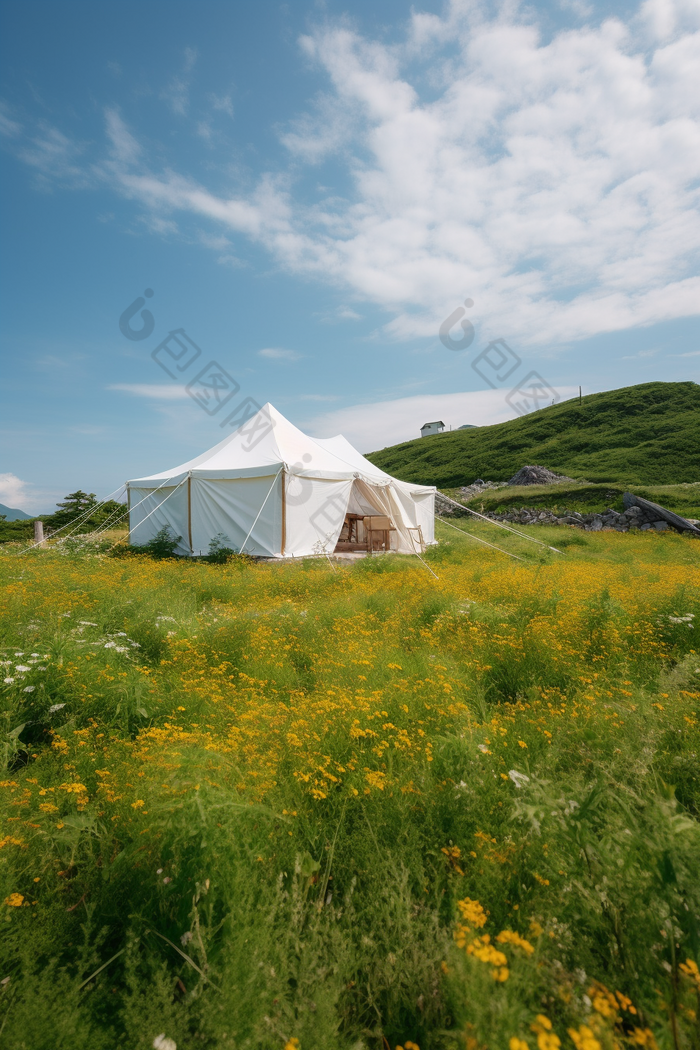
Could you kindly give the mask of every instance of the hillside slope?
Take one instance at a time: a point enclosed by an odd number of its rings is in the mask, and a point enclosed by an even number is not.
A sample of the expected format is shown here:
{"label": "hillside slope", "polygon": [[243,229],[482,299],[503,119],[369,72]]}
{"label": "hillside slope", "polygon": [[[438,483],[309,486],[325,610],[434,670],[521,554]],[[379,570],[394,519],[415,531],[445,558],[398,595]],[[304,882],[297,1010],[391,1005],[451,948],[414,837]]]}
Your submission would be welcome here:
{"label": "hillside slope", "polygon": [[0,503],[0,517],[4,517],[6,521],[26,520],[31,519],[31,516],[23,511],[15,508],[8,507]]}
{"label": "hillside slope", "polygon": [[653,382],[587,396],[545,408],[524,417],[491,426],[420,438],[368,454],[369,459],[387,472],[404,480],[447,487],[469,484],[477,478],[506,481],[524,464],[539,464],[566,475],[595,482],[619,481],[627,485],[678,483],[700,481],[700,386],[692,382],[675,383]]}

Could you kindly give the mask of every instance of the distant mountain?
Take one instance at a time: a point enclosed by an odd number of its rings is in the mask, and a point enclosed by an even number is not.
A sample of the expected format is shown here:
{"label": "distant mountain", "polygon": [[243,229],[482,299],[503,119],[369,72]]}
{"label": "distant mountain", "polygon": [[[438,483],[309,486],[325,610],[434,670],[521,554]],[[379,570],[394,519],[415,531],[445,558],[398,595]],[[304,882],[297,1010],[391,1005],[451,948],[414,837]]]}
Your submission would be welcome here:
{"label": "distant mountain", "polygon": [[597,482],[658,485],[700,481],[700,386],[692,382],[653,382],[585,396],[542,409],[513,420],[474,429],[453,431],[413,440],[369,454],[370,461],[394,476],[407,481],[449,487],[470,484],[478,478],[504,482],[525,465],[538,464],[565,475]]}
{"label": "distant mountain", "polygon": [[0,503],[0,515],[4,515],[7,521],[27,520],[32,518],[33,516],[24,512],[22,510],[10,508]]}

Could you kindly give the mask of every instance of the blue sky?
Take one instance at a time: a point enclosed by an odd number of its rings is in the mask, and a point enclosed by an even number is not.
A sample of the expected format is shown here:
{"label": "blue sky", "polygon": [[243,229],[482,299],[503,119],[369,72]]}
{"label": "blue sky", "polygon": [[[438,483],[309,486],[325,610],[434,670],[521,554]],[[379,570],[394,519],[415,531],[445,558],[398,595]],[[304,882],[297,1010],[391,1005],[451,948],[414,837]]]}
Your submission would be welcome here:
{"label": "blue sky", "polygon": [[[653,380],[698,380],[700,329],[698,177],[700,154],[700,8],[696,0],[661,0],[606,6],[575,0],[535,5],[364,3],[61,2],[21,1],[2,6],[2,417],[0,502],[39,513],[77,486],[105,495],[126,479],[178,464],[221,440],[228,411],[243,400],[270,401],[295,423],[319,437],[342,432],[363,452],[414,436],[428,417],[449,424],[497,422],[515,415],[505,396],[532,370],[560,397]],[[240,388],[224,408],[210,416],[188,395],[185,385],[213,359]],[[180,381],[159,369],[151,353],[170,331],[182,328],[203,352]],[[147,340],[128,340],[119,329],[119,316],[147,289],[155,327]],[[440,323],[458,308],[475,329],[472,343],[454,352],[439,340]],[[494,357],[472,367],[491,340],[505,339],[508,364],[488,372]]]}

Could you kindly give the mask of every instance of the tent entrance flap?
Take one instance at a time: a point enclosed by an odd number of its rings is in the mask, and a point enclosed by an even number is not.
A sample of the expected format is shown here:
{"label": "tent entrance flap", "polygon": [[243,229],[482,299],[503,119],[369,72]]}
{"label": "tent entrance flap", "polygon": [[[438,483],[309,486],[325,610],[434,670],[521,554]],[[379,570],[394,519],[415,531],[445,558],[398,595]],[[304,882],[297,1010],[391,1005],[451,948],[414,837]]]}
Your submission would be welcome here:
{"label": "tent entrance flap", "polygon": [[352,485],[344,518],[334,549],[336,553],[359,552],[371,550],[391,549],[389,536],[394,530],[393,522],[387,518],[380,498],[373,488],[357,478]]}

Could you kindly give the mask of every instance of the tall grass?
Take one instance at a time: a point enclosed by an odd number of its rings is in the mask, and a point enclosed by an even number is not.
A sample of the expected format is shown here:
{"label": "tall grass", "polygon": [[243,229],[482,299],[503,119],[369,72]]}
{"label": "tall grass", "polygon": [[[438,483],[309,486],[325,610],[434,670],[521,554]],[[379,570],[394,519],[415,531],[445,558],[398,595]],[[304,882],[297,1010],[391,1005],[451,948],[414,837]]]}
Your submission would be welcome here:
{"label": "tall grass", "polygon": [[700,848],[698,756],[700,703],[700,546],[682,536],[573,535],[564,555],[528,555],[524,541],[506,540],[527,561],[515,563],[452,532],[430,556],[437,581],[414,559],[378,556],[332,572],[327,562],[220,566],[43,552],[1,559],[4,693],[0,900],[5,900],[0,951],[0,1044],[14,1049],[148,1048],[161,1036],[179,1047],[372,1050],[388,1047],[612,1050],[612,1046],[698,1047]]}

